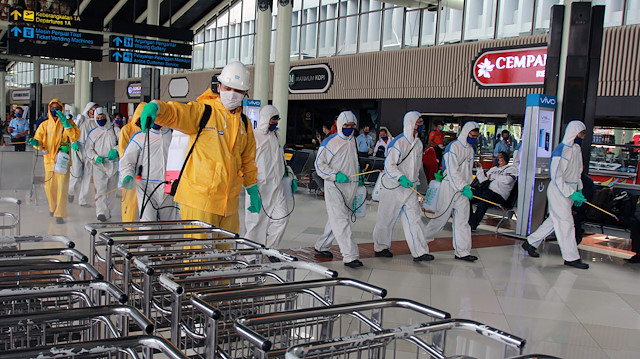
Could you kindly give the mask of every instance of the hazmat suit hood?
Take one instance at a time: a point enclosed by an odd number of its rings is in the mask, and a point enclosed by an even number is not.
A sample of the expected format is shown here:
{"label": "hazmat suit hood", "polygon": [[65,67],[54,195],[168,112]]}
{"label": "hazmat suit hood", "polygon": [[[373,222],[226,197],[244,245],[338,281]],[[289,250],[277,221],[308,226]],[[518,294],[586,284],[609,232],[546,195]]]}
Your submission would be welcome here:
{"label": "hazmat suit hood", "polygon": [[458,137],[458,139],[462,144],[465,147],[469,147],[472,145],[467,142],[467,138],[470,132],[475,129],[479,129],[479,125],[477,122],[473,121],[468,121],[470,122],[465,123]]}
{"label": "hazmat suit hood", "polygon": [[562,143],[567,146],[573,146],[576,136],[582,131],[587,129],[584,123],[578,120],[570,121],[565,130],[565,133],[563,138]]}
{"label": "hazmat suit hood", "polygon": [[100,126],[97,122],[96,118],[96,114],[94,112],[94,117],[95,118],[91,119],[98,127],[104,130],[111,130],[111,129],[113,126],[114,125],[110,115],[109,114],[103,106],[104,115],[106,116],[106,122],[104,126]]}
{"label": "hazmat suit hood", "polygon": [[280,114],[277,108],[271,105],[266,105],[260,110],[258,122],[257,127],[257,133],[265,134],[269,134],[269,123],[271,118]]}
{"label": "hazmat suit hood", "polygon": [[50,110],[52,106],[54,103],[59,105],[61,107],[61,111],[64,111],[64,106],[62,102],[59,99],[55,98],[53,99],[52,99],[48,105],[47,112],[49,121],[50,120],[54,121],[58,118],[51,115]]}
{"label": "hazmat suit hood", "polygon": [[[132,122],[136,123],[140,121],[140,119],[144,106],[148,103],[144,102],[142,102],[138,104],[131,119]],[[140,124],[138,124],[138,127],[140,127]]]}
{"label": "hazmat suit hood", "polygon": [[342,139],[347,140],[351,139],[353,137],[353,133],[348,137],[345,136],[342,131],[344,125],[349,122],[354,122],[356,127],[357,125],[357,120],[355,114],[351,111],[344,111],[342,112],[341,112],[336,121],[337,131],[338,136]]}
{"label": "hazmat suit hood", "polygon": [[411,111],[406,113],[403,119],[403,132],[405,136],[409,141],[413,141],[415,137],[414,138],[415,125],[421,116],[419,112],[415,111]]}

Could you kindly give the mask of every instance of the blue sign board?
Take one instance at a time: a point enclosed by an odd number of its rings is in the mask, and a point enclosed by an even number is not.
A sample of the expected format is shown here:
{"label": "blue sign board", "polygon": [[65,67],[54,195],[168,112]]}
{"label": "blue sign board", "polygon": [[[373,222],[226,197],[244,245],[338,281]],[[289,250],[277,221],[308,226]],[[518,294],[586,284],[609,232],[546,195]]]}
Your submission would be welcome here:
{"label": "blue sign board", "polygon": [[127,49],[128,50],[134,50],[152,52],[165,53],[183,55],[190,55],[192,52],[192,46],[187,44],[170,42],[166,41],[144,39],[131,36],[118,36],[112,35],[109,42],[110,47]]}
{"label": "blue sign board", "polygon": [[125,51],[110,50],[109,61],[112,62],[117,62],[135,64],[150,66],[156,66],[176,68],[191,69],[191,58],[185,57],[168,56],[157,54],[142,53]]}
{"label": "blue sign board", "polygon": [[58,30],[27,26],[11,25],[13,26],[9,26],[9,38],[45,41],[49,42],[62,43],[78,45],[95,46],[103,46],[103,39],[102,35],[84,33],[67,30]]}

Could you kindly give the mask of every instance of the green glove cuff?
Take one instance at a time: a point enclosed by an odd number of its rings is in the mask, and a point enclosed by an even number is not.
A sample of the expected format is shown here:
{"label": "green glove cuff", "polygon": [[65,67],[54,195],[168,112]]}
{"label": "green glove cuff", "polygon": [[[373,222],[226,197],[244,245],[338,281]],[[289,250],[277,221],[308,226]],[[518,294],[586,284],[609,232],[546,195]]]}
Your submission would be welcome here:
{"label": "green glove cuff", "polygon": [[125,189],[130,189],[134,186],[132,186],[133,182],[133,178],[130,176],[126,176],[123,178],[122,185]]}
{"label": "green glove cuff", "polygon": [[[155,122],[156,117],[159,110],[159,106],[153,102],[148,102],[144,107],[140,118],[142,130],[144,132],[146,132],[147,128],[151,128]],[[146,123],[150,120],[150,123]]]}
{"label": "green glove cuff", "polygon": [[97,156],[95,161],[97,162],[95,163],[102,164],[104,161],[103,157],[99,156]]}
{"label": "green glove cuff", "polygon": [[336,182],[341,183],[345,183],[349,181],[349,179],[346,175],[341,172],[338,172],[336,175]]}
{"label": "green glove cuff", "polygon": [[73,142],[75,143],[72,143],[71,147],[74,151],[78,151],[79,149],[79,144],[78,146],[77,142]]}
{"label": "green glove cuff", "polygon": [[118,157],[118,153],[116,149],[112,149],[108,154],[108,159],[111,160],[116,160]]}

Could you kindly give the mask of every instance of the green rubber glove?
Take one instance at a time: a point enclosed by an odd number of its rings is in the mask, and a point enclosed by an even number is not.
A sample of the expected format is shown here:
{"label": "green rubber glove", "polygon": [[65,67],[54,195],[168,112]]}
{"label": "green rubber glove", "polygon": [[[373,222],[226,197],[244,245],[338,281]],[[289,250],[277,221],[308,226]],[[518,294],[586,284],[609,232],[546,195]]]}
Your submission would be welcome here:
{"label": "green rubber glove", "polygon": [[116,149],[112,149],[108,154],[108,159],[112,161],[117,159],[118,157],[118,151]]}
{"label": "green rubber glove", "polygon": [[435,180],[439,182],[442,182],[442,180],[444,176],[442,172],[442,170],[440,170],[434,174]]}
{"label": "green rubber glove", "polygon": [[401,186],[405,188],[413,187],[413,184],[406,176],[402,175],[398,180]]}
{"label": "green rubber glove", "polygon": [[63,145],[61,147],[60,145],[59,151],[65,153],[67,153],[68,154],[70,149],[69,146]]}
{"label": "green rubber glove", "polygon": [[56,113],[57,117],[61,120],[61,122],[63,125],[64,129],[72,128],[72,126],[71,124],[64,113],[62,111],[58,110]]}
{"label": "green rubber glove", "polygon": [[131,176],[125,176],[122,181],[122,187],[126,189],[131,189],[133,186],[133,177]]}
{"label": "green rubber glove", "polygon": [[30,138],[27,142],[28,145],[36,147],[40,146],[40,144],[38,140],[34,138]]}
{"label": "green rubber glove", "polygon": [[157,104],[153,102],[148,102],[144,107],[140,118],[142,130],[144,132],[146,132],[147,128],[151,128],[155,122],[155,121],[159,108]]}
{"label": "green rubber glove", "polygon": [[466,185],[461,192],[464,196],[470,199],[473,199],[473,193],[469,186],[470,185]]}
{"label": "green rubber glove", "polygon": [[298,183],[297,179],[293,179],[292,182],[292,186],[291,184],[292,191],[293,193],[297,192],[298,188]]}
{"label": "green rubber glove", "polygon": [[72,143],[71,148],[75,151],[79,151],[79,144],[78,146],[77,142],[73,142],[75,143]]}
{"label": "green rubber glove", "polygon": [[104,160],[104,158],[100,156],[97,156],[95,160],[97,164],[103,164]]}
{"label": "green rubber glove", "polygon": [[344,183],[349,182],[349,177],[342,173],[343,172],[338,172],[336,175],[336,182],[340,183]]}
{"label": "green rubber glove", "polygon": [[569,197],[574,201],[574,205],[578,207],[580,207],[583,203],[587,201],[583,194],[582,195],[581,191],[576,191]]}
{"label": "green rubber glove", "polygon": [[259,213],[262,206],[262,202],[260,197],[259,195],[258,186],[254,185],[250,187],[246,189],[246,190],[250,197],[250,205],[247,209],[252,213]]}

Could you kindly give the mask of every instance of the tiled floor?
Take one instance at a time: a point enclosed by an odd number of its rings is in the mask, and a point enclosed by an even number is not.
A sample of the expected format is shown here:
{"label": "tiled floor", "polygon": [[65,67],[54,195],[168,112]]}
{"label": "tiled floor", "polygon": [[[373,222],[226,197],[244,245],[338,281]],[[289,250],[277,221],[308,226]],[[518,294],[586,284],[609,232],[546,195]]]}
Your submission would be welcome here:
{"label": "tiled floor", "polygon": [[[363,256],[364,268],[350,269],[343,266],[341,261],[329,261],[322,264],[339,271],[341,276],[357,278],[388,289],[390,297],[403,297],[416,300],[449,312],[455,317],[474,319],[527,339],[526,353],[538,352],[566,358],[640,358],[640,265],[626,264],[619,253],[598,253],[581,250],[582,258],[592,266],[589,270],[583,271],[563,266],[556,242],[545,243],[540,250],[542,256],[536,259],[525,256],[518,242],[493,236],[493,227],[482,224],[474,235],[481,242],[492,244],[492,237],[499,246],[475,248],[471,252],[480,258],[476,263],[467,263],[453,259],[453,252],[445,246],[450,233],[445,230],[439,234],[443,247],[435,255],[435,262],[414,264],[408,254],[397,255],[392,259]],[[95,221],[95,211],[80,208],[76,203],[69,206],[69,217],[66,224],[57,226],[49,215],[41,184],[38,188],[38,205],[27,203],[22,208],[22,234],[62,234],[74,239],[81,251],[88,251],[88,237],[83,228],[84,223]],[[281,248],[297,249],[312,246],[321,232],[326,220],[326,212],[323,201],[305,193],[303,188],[296,198],[296,208],[291,218]],[[363,244],[363,255],[372,237],[377,204],[370,204],[367,216],[352,224],[357,243]],[[393,234],[394,248],[397,254],[406,253],[402,231],[399,227]],[[119,219],[119,199],[114,205],[114,218]],[[4,190],[0,196],[15,195]],[[24,194],[18,194],[22,199],[26,198]]]}

